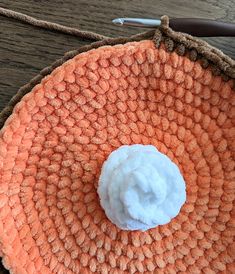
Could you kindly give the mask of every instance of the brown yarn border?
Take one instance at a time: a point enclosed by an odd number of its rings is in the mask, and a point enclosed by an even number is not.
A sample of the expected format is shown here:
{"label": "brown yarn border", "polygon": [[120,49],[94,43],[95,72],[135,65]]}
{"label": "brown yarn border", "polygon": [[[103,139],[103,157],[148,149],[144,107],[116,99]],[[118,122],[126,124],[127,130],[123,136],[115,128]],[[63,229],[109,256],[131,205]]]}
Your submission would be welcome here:
{"label": "brown yarn border", "polygon": [[199,60],[204,68],[210,66],[214,75],[221,75],[224,81],[231,79],[235,80],[235,61],[221,51],[213,47],[204,41],[187,34],[173,31],[169,26],[169,18],[166,16],[161,16],[162,26],[156,30],[153,30],[128,37],[108,38],[79,48],[79,49],[67,52],[62,58],[55,61],[52,65],[45,68],[36,76],[25,85],[20,88],[0,114],[0,128],[3,128],[5,122],[12,112],[16,104],[21,100],[23,96],[29,92],[46,76],[50,74],[53,70],[61,65],[68,60],[80,53],[95,49],[105,45],[109,45],[124,44],[128,42],[139,41],[146,39],[153,39],[157,48],[162,42],[165,44],[167,51],[175,51],[180,55],[187,55],[190,60],[194,61]]}

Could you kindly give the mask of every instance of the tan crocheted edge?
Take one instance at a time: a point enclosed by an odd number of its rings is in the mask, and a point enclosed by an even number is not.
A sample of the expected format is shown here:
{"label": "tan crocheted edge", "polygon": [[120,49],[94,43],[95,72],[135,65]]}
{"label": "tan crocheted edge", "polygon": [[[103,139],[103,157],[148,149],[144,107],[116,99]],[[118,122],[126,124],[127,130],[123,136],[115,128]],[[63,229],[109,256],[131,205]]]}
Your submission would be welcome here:
{"label": "tan crocheted edge", "polygon": [[198,59],[202,59],[202,63],[203,67],[206,67],[210,64],[212,66],[214,74],[218,75],[221,73],[235,80],[235,60],[226,55],[221,51],[202,40],[185,33],[176,32],[172,30],[169,26],[169,20],[168,16],[161,16],[161,28],[156,30],[154,37],[155,42],[157,46],[159,45],[162,40],[165,41],[166,48],[170,51],[176,50],[179,55],[184,55],[186,51],[184,50],[189,50],[189,57],[192,61],[196,61]]}
{"label": "tan crocheted edge", "polygon": [[0,114],[0,128],[2,128],[6,120],[11,114],[15,106],[22,98],[26,94],[32,90],[34,86],[41,82],[41,81],[45,76],[50,74],[53,70],[78,54],[84,52],[106,45],[124,44],[128,42],[144,40],[145,39],[153,39],[158,48],[163,41],[167,50],[171,51],[175,50],[179,55],[186,55],[193,61],[200,59],[202,65],[205,69],[209,64],[212,68],[212,72],[216,75],[222,74],[223,79],[226,81],[230,79],[235,79],[235,61],[221,51],[213,47],[206,42],[183,33],[173,31],[169,26],[169,18],[165,15],[161,17],[162,25],[160,28],[128,37],[108,38],[82,47],[76,50],[67,52],[62,58],[55,61],[52,65],[45,68],[28,83],[20,88]]}

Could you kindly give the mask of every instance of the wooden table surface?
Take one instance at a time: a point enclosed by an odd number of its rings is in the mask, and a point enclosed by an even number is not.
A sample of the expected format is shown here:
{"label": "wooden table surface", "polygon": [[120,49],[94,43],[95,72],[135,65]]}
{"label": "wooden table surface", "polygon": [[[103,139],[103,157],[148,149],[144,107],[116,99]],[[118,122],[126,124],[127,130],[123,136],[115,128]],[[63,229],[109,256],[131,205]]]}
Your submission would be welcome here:
{"label": "wooden table surface", "polygon": [[[0,6],[24,13],[33,16],[37,18],[62,24],[86,30],[94,31],[111,37],[131,35],[144,30],[135,28],[121,28],[111,24],[111,19],[118,17],[143,17],[154,18],[166,14],[170,17],[193,17],[217,19],[227,22],[235,22],[235,0],[160,0],[156,1],[152,0],[120,0],[116,1],[110,0],[69,0],[65,1],[61,0],[23,0],[19,1],[11,0],[0,0]],[[25,84],[33,77],[38,74],[40,70],[49,65],[62,56],[67,51],[72,50],[89,43],[89,41],[82,41],[79,38],[38,28],[7,18],[0,16],[0,111],[6,106],[11,97],[15,94],[20,87]],[[235,38],[208,38],[207,41],[235,59]],[[0,273],[10,273],[1,266],[0,267]]]}

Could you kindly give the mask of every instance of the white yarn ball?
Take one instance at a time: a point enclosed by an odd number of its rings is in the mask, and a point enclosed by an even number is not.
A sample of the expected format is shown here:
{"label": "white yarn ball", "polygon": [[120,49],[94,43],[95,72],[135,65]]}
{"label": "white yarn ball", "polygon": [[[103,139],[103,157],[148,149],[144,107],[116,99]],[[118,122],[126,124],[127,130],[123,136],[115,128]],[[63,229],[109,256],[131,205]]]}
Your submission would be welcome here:
{"label": "white yarn ball", "polygon": [[181,207],[184,203],[186,199],[185,182],[177,166],[165,155],[159,152],[154,146],[148,145],[133,145],[129,146],[125,145],[112,152],[104,163],[99,180],[98,191],[101,204],[108,218],[121,229],[128,230],[146,230],[167,223],[179,213]]}

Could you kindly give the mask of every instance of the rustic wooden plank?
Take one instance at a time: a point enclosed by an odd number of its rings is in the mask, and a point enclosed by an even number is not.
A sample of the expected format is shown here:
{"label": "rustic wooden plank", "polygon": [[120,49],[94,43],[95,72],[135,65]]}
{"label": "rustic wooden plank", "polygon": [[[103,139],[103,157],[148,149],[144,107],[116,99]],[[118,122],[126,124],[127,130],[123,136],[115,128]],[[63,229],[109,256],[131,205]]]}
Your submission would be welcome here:
{"label": "rustic wooden plank", "polygon": [[[219,19],[228,22],[235,22],[235,0],[196,0],[192,1],[178,0],[160,0],[156,1],[152,0],[121,0],[117,1],[109,0],[69,0],[65,1],[61,0],[25,0],[21,1],[9,0],[0,0],[0,6],[24,13],[33,16],[37,18],[87,30],[94,31],[112,37],[132,35],[145,29],[127,28],[122,28],[115,26],[110,23],[113,18],[118,17],[144,17],[153,18],[166,14],[171,17],[195,17],[215,19]],[[16,93],[20,86],[25,84],[43,68],[49,65],[57,59],[61,57],[66,51],[72,50],[90,42],[88,41],[82,41],[79,38],[36,28],[1,16],[0,19],[0,111],[6,106],[11,97]],[[235,59],[235,47],[234,38],[208,38],[207,41]],[[9,273],[2,267],[0,267],[0,273]]]}
{"label": "rustic wooden plank", "polygon": [[[201,0],[189,1],[180,0],[168,1],[163,0],[131,1],[122,0],[118,1],[103,0],[55,1],[38,1],[26,0],[22,1],[2,0],[0,4],[3,7],[8,8],[34,16],[38,18],[101,33],[112,37],[119,36],[124,36],[136,33],[143,30],[134,28],[122,28],[115,26],[110,23],[112,18],[123,16],[148,17],[156,17],[165,14],[174,17],[202,17],[216,19],[220,19],[226,21],[234,21],[234,0],[209,0],[205,1]],[[36,28],[8,18],[0,17],[0,111],[5,106],[12,96],[16,93],[20,86],[24,85],[44,67],[49,65],[55,60],[62,56],[65,52],[79,47],[89,42],[74,37]],[[206,40],[232,57],[235,58],[235,44],[232,38],[211,38]]]}

